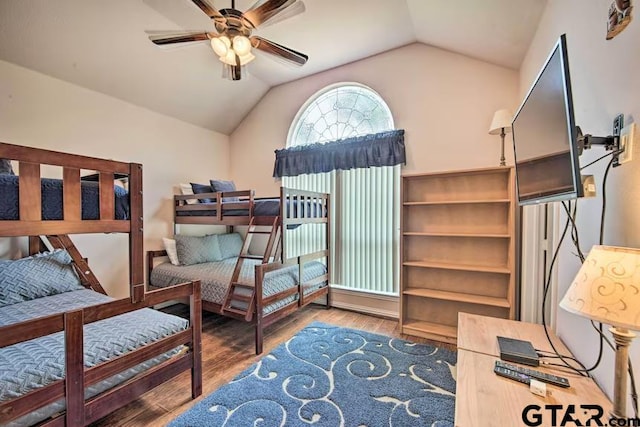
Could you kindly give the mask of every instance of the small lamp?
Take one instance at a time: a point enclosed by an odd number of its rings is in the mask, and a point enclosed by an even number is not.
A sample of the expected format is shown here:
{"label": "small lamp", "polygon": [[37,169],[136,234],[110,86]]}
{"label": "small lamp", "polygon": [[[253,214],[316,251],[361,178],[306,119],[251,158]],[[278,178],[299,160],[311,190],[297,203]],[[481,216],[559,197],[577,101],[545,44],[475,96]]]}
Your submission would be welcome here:
{"label": "small lamp", "polygon": [[610,331],[616,343],[614,389],[614,401],[613,416],[620,418],[626,417],[628,349],[635,334],[629,330],[640,330],[640,249],[635,249],[595,245],[592,249],[561,302],[559,306],[568,311],[593,320],[611,325]]}
{"label": "small lamp", "polygon": [[506,166],[504,151],[504,141],[506,133],[512,132],[511,131],[512,116],[508,109],[502,109],[495,112],[491,124],[489,131],[490,135],[501,135],[501,151],[500,166]]}

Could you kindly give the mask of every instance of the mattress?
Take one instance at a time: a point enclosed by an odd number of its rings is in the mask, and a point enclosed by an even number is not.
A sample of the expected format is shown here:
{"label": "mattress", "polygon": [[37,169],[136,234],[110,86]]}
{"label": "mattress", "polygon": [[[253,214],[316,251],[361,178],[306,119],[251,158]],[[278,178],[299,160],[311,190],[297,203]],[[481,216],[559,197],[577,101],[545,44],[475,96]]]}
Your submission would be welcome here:
{"label": "mattress", "polygon": [[[63,220],[63,181],[57,179],[41,178],[41,190],[42,220]],[[19,220],[19,176],[0,174],[0,199],[4,201],[0,205],[0,220]],[[81,181],[81,196],[82,220],[100,220],[99,191],[99,182]],[[120,220],[130,219],[128,191],[120,187],[114,185],[114,218]]]}
{"label": "mattress", "polygon": [[[200,280],[202,289],[202,299],[217,304],[223,303],[238,258],[230,258],[222,261],[198,264],[186,266],[178,266],[168,263],[162,263],[152,269],[150,282],[153,286],[165,287],[194,280]],[[267,297],[299,285],[298,274],[298,266],[296,265],[287,268],[266,273],[263,288],[263,296]],[[305,263],[303,274],[303,283],[325,274],[327,270],[325,265],[316,261]],[[253,284],[255,280],[255,265],[260,264],[260,260],[244,260],[239,281],[243,283]],[[294,301],[298,298],[297,294],[264,307],[264,315],[272,312]],[[305,295],[328,284],[326,282],[315,287],[305,288]],[[232,304],[239,308],[244,308],[240,302]]]}
{"label": "mattress", "polygon": [[[280,215],[280,198],[271,198],[267,199],[254,199],[254,216],[276,216]],[[287,201],[286,211],[287,213],[291,203],[291,217],[297,216],[298,207],[301,205],[306,217],[323,217],[325,213],[321,203],[317,202],[307,201],[303,203]],[[211,209],[192,211],[176,211],[177,216],[216,216],[217,203],[198,203],[198,207],[208,206]],[[248,216],[248,209],[234,209],[232,210],[223,210],[225,216]],[[230,203],[238,203],[236,202],[224,202],[221,204]]]}
{"label": "mattress", "polygon": [[[84,358],[86,367],[91,367],[177,332],[187,329],[188,321],[178,317],[150,309],[142,309],[89,324],[84,327]],[[64,378],[64,336],[62,332],[0,348],[0,402],[21,396],[33,390]],[[112,301],[110,297],[88,290],[78,290],[23,302],[0,308],[0,326],[5,326],[35,318]],[[131,378],[137,374],[154,366],[172,357],[180,351],[179,347],[89,387],[85,388],[85,398],[91,397]],[[37,423],[65,409],[65,403],[62,399],[28,414],[8,424],[8,426],[25,426]]]}

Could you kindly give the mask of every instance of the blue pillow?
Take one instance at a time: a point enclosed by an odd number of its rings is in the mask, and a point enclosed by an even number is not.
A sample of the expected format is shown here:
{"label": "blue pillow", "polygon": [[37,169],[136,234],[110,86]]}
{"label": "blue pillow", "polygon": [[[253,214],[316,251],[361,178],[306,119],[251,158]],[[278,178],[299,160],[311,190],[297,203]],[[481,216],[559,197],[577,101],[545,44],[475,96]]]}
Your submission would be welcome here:
{"label": "blue pillow", "polygon": [[5,174],[14,175],[14,170],[13,172],[11,160],[7,159],[0,159],[0,174]]}
{"label": "blue pillow", "polygon": [[[236,191],[236,187],[234,181],[214,180],[210,180],[211,187],[214,192],[227,192]],[[239,197],[226,197],[221,200],[224,202],[236,202],[240,200]]]}
{"label": "blue pillow", "polygon": [[[206,185],[194,183],[190,183],[194,194],[212,193],[216,191],[209,185]],[[203,198],[198,200],[202,203],[210,203],[215,202],[215,199],[207,198]]]}
{"label": "blue pillow", "polygon": [[177,253],[179,262],[183,265],[190,265],[216,261],[223,260],[218,240],[217,235],[193,236],[175,235]]}
{"label": "blue pillow", "polygon": [[244,242],[242,236],[238,233],[230,233],[228,234],[222,234],[218,235],[218,240],[221,253],[223,259],[233,258],[239,256]]}
{"label": "blue pillow", "polygon": [[63,250],[56,250],[52,252],[48,252],[16,260],[8,260],[0,261],[0,307],[66,292],[85,289],[82,285],[72,265],[72,260],[69,254]]}

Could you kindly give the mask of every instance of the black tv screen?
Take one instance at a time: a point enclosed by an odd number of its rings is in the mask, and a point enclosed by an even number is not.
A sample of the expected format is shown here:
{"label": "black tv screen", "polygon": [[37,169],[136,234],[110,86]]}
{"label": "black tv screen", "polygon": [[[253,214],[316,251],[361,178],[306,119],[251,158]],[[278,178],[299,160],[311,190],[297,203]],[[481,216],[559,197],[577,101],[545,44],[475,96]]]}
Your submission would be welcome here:
{"label": "black tv screen", "polygon": [[518,198],[521,205],[572,199],[583,196],[578,159],[577,131],[574,117],[566,42],[566,36],[562,34],[516,114],[512,124]]}

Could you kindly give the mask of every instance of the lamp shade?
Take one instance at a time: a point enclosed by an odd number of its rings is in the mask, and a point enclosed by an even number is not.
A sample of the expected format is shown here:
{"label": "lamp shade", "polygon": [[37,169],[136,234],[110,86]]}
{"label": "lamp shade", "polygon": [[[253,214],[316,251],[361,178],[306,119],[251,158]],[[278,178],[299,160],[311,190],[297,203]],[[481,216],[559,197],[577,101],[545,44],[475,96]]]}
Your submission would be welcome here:
{"label": "lamp shade", "polygon": [[236,62],[236,55],[233,49],[229,49],[226,55],[219,58],[222,63],[233,66],[237,65]]}
{"label": "lamp shade", "polygon": [[251,51],[252,46],[250,41],[247,37],[243,36],[236,36],[233,40],[233,48],[237,55],[241,57],[248,55]]}
{"label": "lamp shade", "polygon": [[511,132],[512,115],[508,109],[502,109],[495,112],[491,124],[489,131],[489,134],[493,135],[497,135],[501,134],[502,129],[504,128],[505,133]]}
{"label": "lamp shade", "polygon": [[215,38],[215,37],[211,39],[211,44],[214,51],[220,58],[226,56],[231,46],[230,40],[226,36],[222,36]]}
{"label": "lamp shade", "polygon": [[593,246],[593,247],[571,285],[560,303],[560,307],[568,311],[612,326],[636,330],[640,330],[640,250],[636,249],[606,246]]}
{"label": "lamp shade", "polygon": [[240,64],[243,66],[247,64],[255,59],[255,57],[250,51],[247,55],[241,56],[239,54]]}

